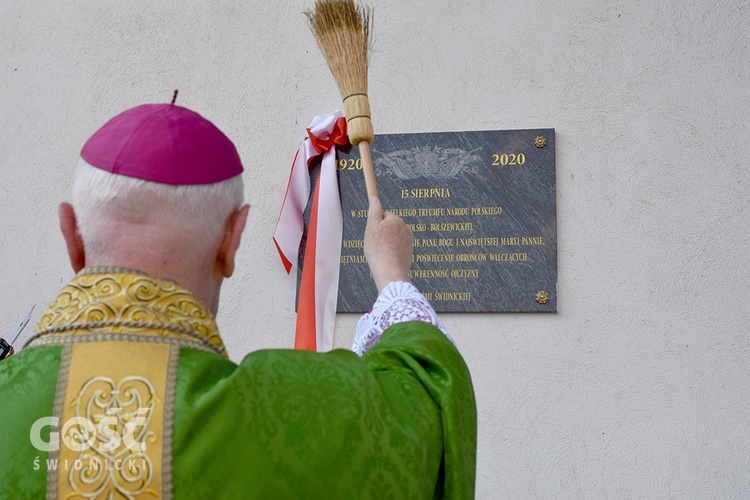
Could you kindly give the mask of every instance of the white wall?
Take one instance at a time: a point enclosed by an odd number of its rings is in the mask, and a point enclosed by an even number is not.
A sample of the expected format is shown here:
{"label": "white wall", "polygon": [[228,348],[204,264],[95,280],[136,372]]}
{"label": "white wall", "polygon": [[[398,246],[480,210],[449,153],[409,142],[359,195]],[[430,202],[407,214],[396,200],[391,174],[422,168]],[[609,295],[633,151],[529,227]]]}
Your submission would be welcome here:
{"label": "white wall", "polygon": [[[557,133],[559,265],[559,314],[443,315],[472,369],[479,407],[478,498],[731,498],[750,496],[750,340],[748,336],[750,283],[748,268],[750,151],[749,115],[750,8],[745,0],[709,1],[583,0],[544,1],[438,0],[427,2],[376,0],[376,42],[369,85],[377,133],[556,127]],[[34,321],[71,275],[57,230],[56,205],[68,196],[71,170],[83,141],[114,113],[143,102],[168,102],[175,87],[181,89],[178,102],[208,116],[236,142],[246,166],[246,194],[253,206],[236,276],[226,286],[218,321],[234,360],[257,348],[291,346],[293,338],[295,278],[285,276],[270,238],[284,192],[292,156],[311,117],[340,107],[338,92],[300,12],[312,1],[78,1],[3,0],[0,5],[0,314],[5,331],[35,302]],[[349,346],[357,316],[341,315],[335,344]]]}

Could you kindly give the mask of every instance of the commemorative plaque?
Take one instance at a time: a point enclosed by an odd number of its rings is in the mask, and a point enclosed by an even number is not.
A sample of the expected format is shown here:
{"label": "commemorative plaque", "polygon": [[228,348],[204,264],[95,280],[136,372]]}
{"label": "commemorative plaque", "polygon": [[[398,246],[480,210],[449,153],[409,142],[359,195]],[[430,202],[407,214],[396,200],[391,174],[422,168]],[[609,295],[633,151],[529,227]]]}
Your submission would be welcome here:
{"label": "commemorative plaque", "polygon": [[[377,135],[371,147],[379,193],[383,207],[401,217],[413,231],[414,247],[411,279],[438,312],[555,312],[557,304],[556,192],[554,129]],[[339,152],[338,165],[344,222],[339,284],[338,312],[365,312],[371,308],[377,295],[363,251],[368,202],[357,149],[353,147],[349,153]]]}

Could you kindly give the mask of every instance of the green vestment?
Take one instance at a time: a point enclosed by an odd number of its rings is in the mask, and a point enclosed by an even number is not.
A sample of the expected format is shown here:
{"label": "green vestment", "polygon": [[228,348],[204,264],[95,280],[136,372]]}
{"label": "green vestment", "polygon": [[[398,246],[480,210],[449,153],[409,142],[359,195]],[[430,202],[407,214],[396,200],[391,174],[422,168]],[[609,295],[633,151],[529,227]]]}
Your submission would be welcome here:
{"label": "green vestment", "polygon": [[[351,351],[339,350],[324,354],[289,350],[267,350],[250,353],[238,366],[227,359],[211,314],[194,297],[174,283],[123,270],[90,269],[76,276],[42,318],[30,347],[0,363],[0,498],[41,498],[48,494],[62,498],[472,498],[474,494],[476,447],[476,408],[469,373],[459,353],[438,329],[426,323],[410,322],[390,326],[378,344],[360,358]],[[59,448],[45,449],[59,435]]]}

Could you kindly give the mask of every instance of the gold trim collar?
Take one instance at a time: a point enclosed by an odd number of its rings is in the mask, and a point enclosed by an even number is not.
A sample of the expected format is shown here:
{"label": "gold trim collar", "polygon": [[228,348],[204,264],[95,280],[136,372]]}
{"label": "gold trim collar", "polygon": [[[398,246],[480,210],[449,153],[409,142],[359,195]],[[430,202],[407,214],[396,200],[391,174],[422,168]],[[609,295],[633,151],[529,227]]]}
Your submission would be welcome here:
{"label": "gold trim collar", "polygon": [[112,267],[94,267],[83,269],[62,291],[55,301],[45,312],[36,327],[36,333],[29,343],[34,344],[42,336],[63,336],[68,339],[79,335],[104,334],[117,336],[117,334],[156,336],[196,344],[227,357],[214,317],[208,309],[188,291],[173,281],[154,278],[135,270]]}

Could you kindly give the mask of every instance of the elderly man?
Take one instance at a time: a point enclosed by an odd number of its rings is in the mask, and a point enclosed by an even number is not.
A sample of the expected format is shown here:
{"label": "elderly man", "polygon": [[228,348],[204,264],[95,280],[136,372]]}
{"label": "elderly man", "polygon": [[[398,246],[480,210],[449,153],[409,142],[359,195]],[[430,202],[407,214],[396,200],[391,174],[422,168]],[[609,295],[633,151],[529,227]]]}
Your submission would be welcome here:
{"label": "elderly man", "polygon": [[364,247],[380,295],[371,311],[359,321],[354,351],[338,350],[325,354],[286,350],[252,352],[238,366],[229,361],[214,320],[223,279],[232,275],[249,207],[243,204],[242,166],[234,145],[215,126],[195,112],[173,105],[142,105],[115,116],[85,143],[74,179],[73,204],[60,204],[60,224],[75,276],[42,317],[27,348],[0,363],[0,430],[0,498],[216,498],[465,498],[473,496],[476,446],[476,410],[468,369],[428,303],[410,283],[411,233],[400,218],[384,213],[377,199],[371,200]]}

